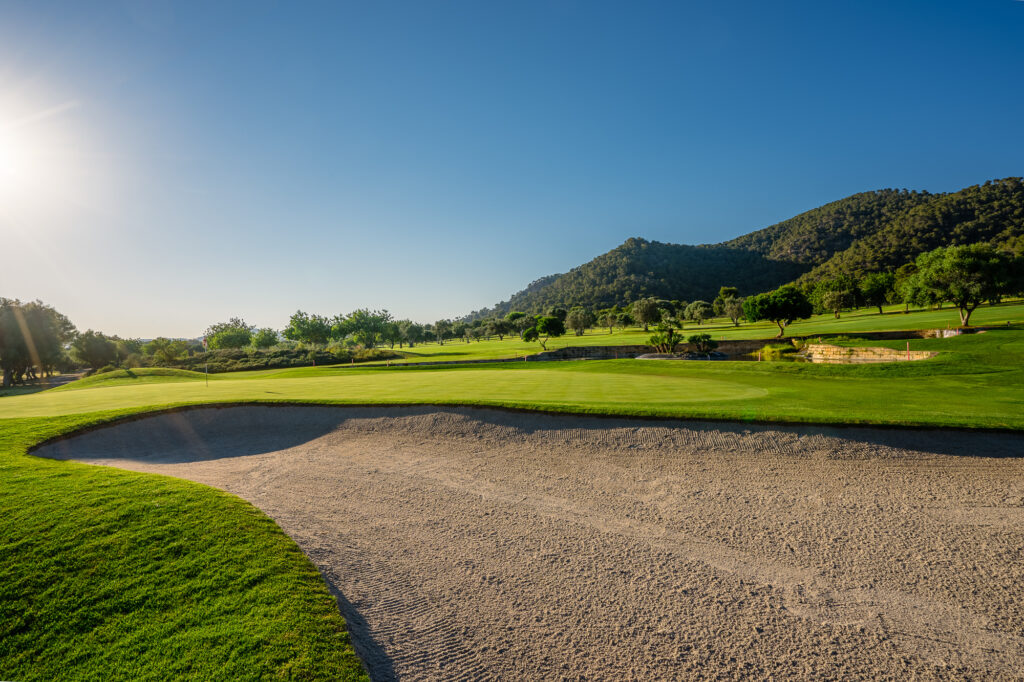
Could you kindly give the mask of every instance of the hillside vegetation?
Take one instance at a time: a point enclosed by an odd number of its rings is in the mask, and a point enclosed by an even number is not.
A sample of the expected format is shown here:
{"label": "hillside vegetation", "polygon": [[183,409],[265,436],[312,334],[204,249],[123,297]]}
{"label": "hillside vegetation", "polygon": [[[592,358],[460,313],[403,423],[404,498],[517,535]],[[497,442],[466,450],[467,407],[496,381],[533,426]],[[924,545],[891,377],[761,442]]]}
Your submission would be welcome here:
{"label": "hillside vegetation", "polygon": [[644,297],[674,300],[712,299],[721,285],[737,286],[742,296],[757,293],[794,281],[809,284],[822,279],[896,269],[935,247],[985,242],[1018,253],[1024,250],[1024,183],[1018,176],[984,183],[946,194],[887,189],[856,194],[811,210],[771,226],[720,244],[693,246],[663,243],[634,238],[565,274],[541,278],[507,300],[469,315],[470,320],[503,315],[512,310],[536,312],[555,306],[567,308],[578,306],[594,309],[625,305]]}

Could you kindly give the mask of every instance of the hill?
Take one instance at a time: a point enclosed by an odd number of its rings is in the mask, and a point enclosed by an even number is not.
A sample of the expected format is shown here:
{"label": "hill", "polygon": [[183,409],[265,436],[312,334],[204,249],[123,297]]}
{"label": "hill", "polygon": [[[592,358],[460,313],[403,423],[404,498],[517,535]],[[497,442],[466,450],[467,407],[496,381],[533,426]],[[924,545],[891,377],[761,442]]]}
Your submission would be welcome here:
{"label": "hill", "polygon": [[743,295],[764,291],[795,280],[805,282],[845,273],[855,274],[896,268],[914,259],[920,253],[940,246],[984,241],[1015,250],[1024,249],[1024,183],[1019,177],[991,181],[948,194],[888,189],[860,193],[838,200],[762,229],[723,243],[696,246],[662,243],[636,237],[572,270],[538,279],[506,301],[470,314],[469,319],[505,314],[511,310],[535,312],[554,306],[599,308],[625,304],[645,296],[677,300],[712,299],[721,285],[737,286]]}

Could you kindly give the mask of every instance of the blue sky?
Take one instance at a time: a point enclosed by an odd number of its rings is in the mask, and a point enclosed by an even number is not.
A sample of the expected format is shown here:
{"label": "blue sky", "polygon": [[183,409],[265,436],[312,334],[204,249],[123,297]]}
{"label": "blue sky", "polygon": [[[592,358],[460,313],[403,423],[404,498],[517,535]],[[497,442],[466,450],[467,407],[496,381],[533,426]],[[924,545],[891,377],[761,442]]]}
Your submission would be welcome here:
{"label": "blue sky", "polygon": [[0,229],[0,296],[44,299],[85,327],[131,336],[192,336],[229,315],[280,329],[297,308],[328,315],[369,306],[427,322],[495,303],[542,275],[567,270],[635,236],[680,243],[720,242],[858,191],[889,187],[944,191],[1024,172],[1024,1],[909,2],[324,2],[49,2],[0,2]]}

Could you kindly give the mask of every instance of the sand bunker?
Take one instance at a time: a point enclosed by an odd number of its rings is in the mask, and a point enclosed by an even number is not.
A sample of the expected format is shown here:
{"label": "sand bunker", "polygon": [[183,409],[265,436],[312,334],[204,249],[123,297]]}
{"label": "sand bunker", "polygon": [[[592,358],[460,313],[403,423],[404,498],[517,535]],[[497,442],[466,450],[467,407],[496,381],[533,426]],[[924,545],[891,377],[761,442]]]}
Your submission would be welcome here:
{"label": "sand bunker", "polygon": [[1024,463],[1024,437],[1005,435],[573,418],[467,409],[406,408],[235,407],[168,414],[88,433],[41,449],[37,454],[172,475],[222,488],[250,501],[275,519],[317,565],[337,595],[357,647],[374,679],[581,679],[596,680],[781,677],[874,678],[1021,677],[1024,666]]}

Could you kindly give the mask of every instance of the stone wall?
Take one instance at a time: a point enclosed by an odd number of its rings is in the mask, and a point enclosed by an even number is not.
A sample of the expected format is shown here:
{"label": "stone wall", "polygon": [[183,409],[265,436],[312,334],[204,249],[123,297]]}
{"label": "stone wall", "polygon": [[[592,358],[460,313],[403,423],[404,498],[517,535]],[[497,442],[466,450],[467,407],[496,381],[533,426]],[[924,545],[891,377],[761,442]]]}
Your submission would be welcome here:
{"label": "stone wall", "polygon": [[878,347],[848,347],[825,344],[806,344],[803,352],[814,362],[850,364],[907,361],[920,360],[935,357],[938,353],[931,351],[910,351],[900,350]]}

